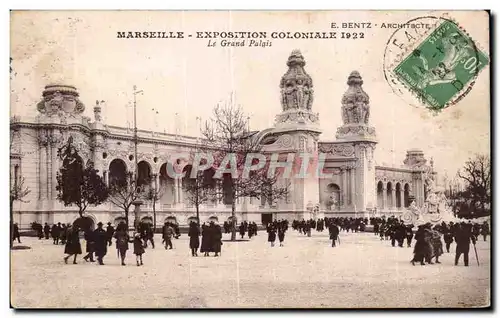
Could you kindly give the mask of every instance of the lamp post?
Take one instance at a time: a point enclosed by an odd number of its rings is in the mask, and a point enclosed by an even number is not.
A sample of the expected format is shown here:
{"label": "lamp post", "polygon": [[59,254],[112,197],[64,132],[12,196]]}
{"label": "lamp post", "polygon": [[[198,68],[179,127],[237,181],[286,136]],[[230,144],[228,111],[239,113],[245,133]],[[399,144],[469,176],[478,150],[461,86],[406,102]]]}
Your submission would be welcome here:
{"label": "lamp post", "polygon": [[138,141],[137,120],[136,103],[137,105],[136,96],[137,94],[141,94],[144,92],[141,90],[137,91],[137,87],[135,84],[133,87],[134,105],[133,103],[134,109],[134,152],[135,166],[135,189],[136,193],[134,196],[135,199],[132,204],[134,205],[134,227],[137,232],[139,227],[139,223],[140,207],[143,202],[137,199],[137,195],[140,191],[140,187],[138,185]]}

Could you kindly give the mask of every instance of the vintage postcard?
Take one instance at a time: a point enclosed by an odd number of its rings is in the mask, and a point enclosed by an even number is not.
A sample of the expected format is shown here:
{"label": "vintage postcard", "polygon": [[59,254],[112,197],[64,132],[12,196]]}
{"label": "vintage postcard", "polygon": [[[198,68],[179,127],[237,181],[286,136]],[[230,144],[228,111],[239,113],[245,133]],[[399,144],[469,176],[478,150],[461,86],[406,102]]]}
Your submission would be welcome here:
{"label": "vintage postcard", "polygon": [[488,11],[10,11],[10,216],[11,306],[17,309],[54,308],[484,308],[491,306],[490,16]]}

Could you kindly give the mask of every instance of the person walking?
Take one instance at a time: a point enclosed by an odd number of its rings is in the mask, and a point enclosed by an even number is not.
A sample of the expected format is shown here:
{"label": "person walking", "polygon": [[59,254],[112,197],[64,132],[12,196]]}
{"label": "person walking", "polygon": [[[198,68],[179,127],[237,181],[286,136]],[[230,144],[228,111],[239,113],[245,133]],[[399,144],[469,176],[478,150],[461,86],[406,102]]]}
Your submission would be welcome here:
{"label": "person walking", "polygon": [[143,265],[143,261],[142,256],[145,252],[145,247],[144,249],[143,241],[141,238],[140,233],[135,233],[133,241],[134,252],[133,252],[136,256],[136,260],[137,266],[139,266]]}
{"label": "person walking", "polygon": [[270,224],[267,231],[268,231],[268,242],[272,243],[271,244],[271,247],[274,247],[274,243],[276,239],[276,230],[274,226],[275,225]]}
{"label": "person walking", "polygon": [[114,235],[114,236],[116,240],[116,245],[117,251],[121,259],[121,265],[123,266],[127,265],[125,263],[126,253],[129,247],[128,245],[130,240],[130,238],[127,229],[127,225],[124,223],[120,223]]}
{"label": "person walking", "polygon": [[64,253],[68,254],[65,258],[64,256],[64,261],[67,265],[68,258],[74,255],[73,264],[77,264],[76,260],[77,256],[77,255],[82,254],[81,243],[80,245],[79,234],[79,229],[78,225],[73,225],[75,226],[69,227],[67,228],[68,234],[66,240]]}
{"label": "person walking", "polygon": [[106,232],[107,238],[107,242],[110,247],[112,243],[112,239],[115,231],[112,225],[111,226],[111,222],[108,222],[107,225]]}
{"label": "person walking", "polygon": [[94,243],[95,245],[94,233],[91,229],[87,229],[84,234],[84,238],[86,242],[86,249],[87,255],[82,258],[87,262],[88,262],[90,258],[90,262],[95,262],[93,255],[94,251]]}
{"label": "person walking", "polygon": [[17,223],[14,223],[13,226],[13,236],[12,240],[15,241],[17,238],[18,243],[21,243],[20,238],[20,236],[19,227]]}
{"label": "person walking", "polygon": [[285,230],[281,225],[278,229],[278,238],[280,243],[280,247],[281,247],[285,246],[283,244],[285,237]]}
{"label": "person walking", "polygon": [[336,242],[338,238],[340,230],[339,230],[338,226],[333,223],[331,225],[330,223],[329,230],[330,238],[332,241],[332,247],[334,247],[336,246]]}
{"label": "person walking", "polygon": [[171,224],[167,222],[164,226],[163,237],[165,244],[165,249],[173,249],[172,238],[172,237],[174,234],[174,229],[169,225]]}
{"label": "person walking", "polygon": [[192,256],[198,256],[197,251],[200,245],[200,241],[199,238],[200,234],[200,230],[197,223],[196,222],[192,222],[191,221],[189,230],[188,235],[190,237],[190,241],[189,245],[191,250]]}
{"label": "person walking", "polygon": [[212,229],[211,228],[212,238],[212,248],[215,253],[214,257],[218,257],[221,252],[222,240],[222,231],[221,227],[213,222],[212,221],[210,226]]}
{"label": "person walking", "polygon": [[94,244],[94,251],[99,265],[104,265],[103,261],[103,257],[107,254],[108,238],[108,233],[103,228],[103,224],[104,223],[100,222],[97,224],[97,228],[94,232],[94,233],[93,237],[95,241]]}
{"label": "person walking", "polygon": [[468,224],[462,223],[456,233],[455,239],[456,245],[455,265],[457,267],[459,259],[462,254],[464,255],[464,265],[467,266],[469,265],[469,255],[470,243],[475,244],[476,242],[474,234],[472,232],[472,227]]}
{"label": "person walking", "polygon": [[49,227],[48,223],[45,223],[44,227],[43,228],[44,235],[46,240],[50,239],[49,238],[50,232],[50,225]]}

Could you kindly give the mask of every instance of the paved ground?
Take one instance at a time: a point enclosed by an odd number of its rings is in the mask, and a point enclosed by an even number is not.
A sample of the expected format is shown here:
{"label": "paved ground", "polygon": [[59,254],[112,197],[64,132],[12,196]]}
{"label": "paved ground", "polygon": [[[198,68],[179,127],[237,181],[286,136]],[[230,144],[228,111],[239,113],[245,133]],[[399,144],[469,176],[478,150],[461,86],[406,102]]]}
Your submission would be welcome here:
{"label": "paved ground", "polygon": [[[263,231],[250,241],[234,243],[224,242],[222,257],[191,257],[186,234],[174,242],[174,249],[167,251],[163,248],[147,249],[144,258],[145,266],[135,266],[135,256],[130,254],[126,266],[120,266],[114,246],[108,251],[104,266],[84,262],[80,257],[77,265],[63,263],[63,246],[55,246],[49,241],[42,241],[32,238],[24,238],[23,244],[30,245],[33,249],[12,251],[11,300],[14,308],[86,308],[212,307],[364,307],[459,307],[482,306],[489,304],[490,272],[490,243],[479,241],[477,247],[482,266],[478,266],[472,249],[469,267],[453,265],[454,254],[442,255],[442,265],[412,266],[409,262],[412,256],[412,248],[392,248],[389,241],[381,241],[371,233],[341,233],[341,246],[332,249],[326,233],[313,232],[311,239],[290,230],[285,241],[286,246],[271,248],[266,241],[267,237]],[[157,235],[156,241],[160,244],[161,238]]]}

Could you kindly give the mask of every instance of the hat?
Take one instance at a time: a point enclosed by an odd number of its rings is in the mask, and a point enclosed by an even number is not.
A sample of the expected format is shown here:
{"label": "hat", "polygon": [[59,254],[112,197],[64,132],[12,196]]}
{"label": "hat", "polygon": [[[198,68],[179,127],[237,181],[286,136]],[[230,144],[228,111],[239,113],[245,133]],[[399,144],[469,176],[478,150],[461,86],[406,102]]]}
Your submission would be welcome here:
{"label": "hat", "polygon": [[103,225],[103,223],[102,222],[98,222],[97,225],[99,227]]}
{"label": "hat", "polygon": [[138,232],[134,234],[134,238],[135,237],[139,238],[140,236],[140,234]]}
{"label": "hat", "polygon": [[111,225],[111,222],[106,223],[109,225]]}

